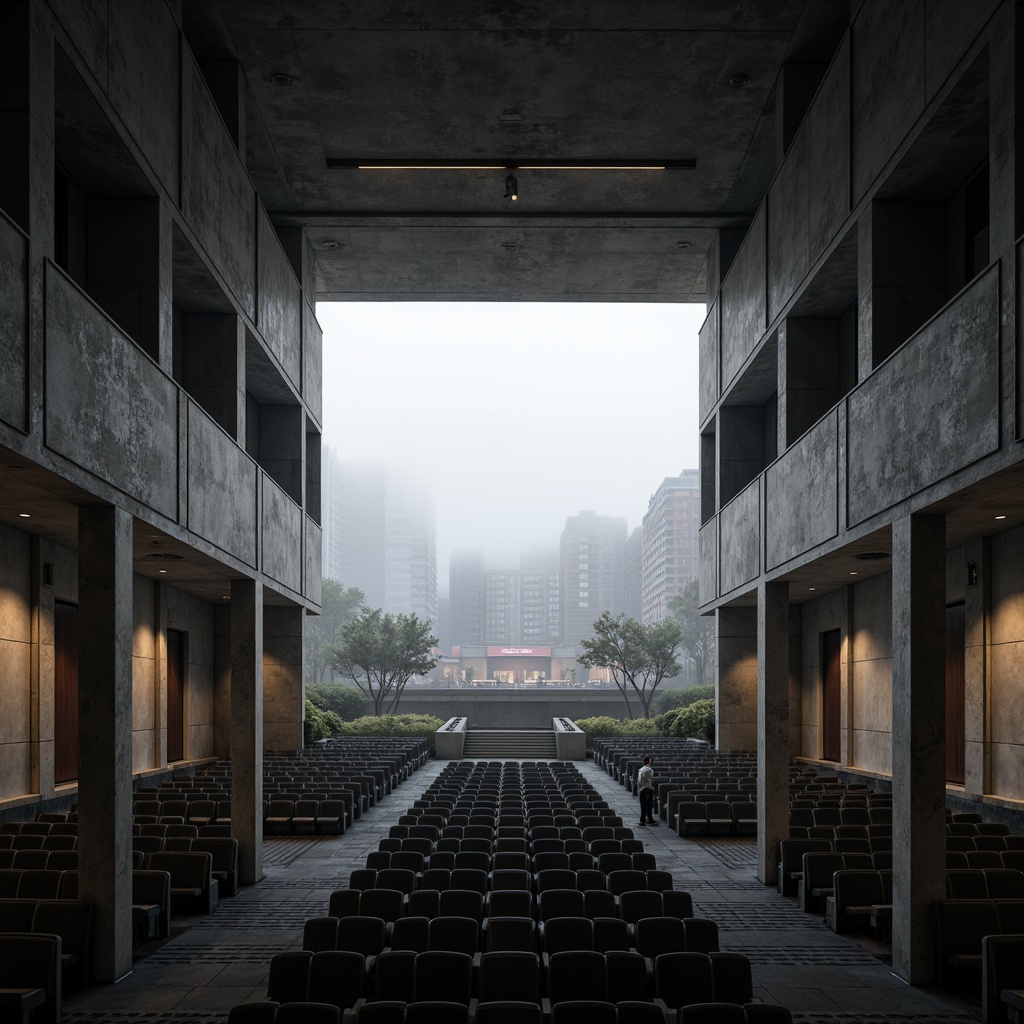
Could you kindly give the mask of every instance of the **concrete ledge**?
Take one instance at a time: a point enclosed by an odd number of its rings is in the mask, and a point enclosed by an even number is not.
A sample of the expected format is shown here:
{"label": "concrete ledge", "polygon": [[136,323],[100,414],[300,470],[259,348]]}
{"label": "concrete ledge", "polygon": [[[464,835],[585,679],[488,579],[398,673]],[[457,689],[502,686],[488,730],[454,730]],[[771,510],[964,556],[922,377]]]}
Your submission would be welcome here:
{"label": "concrete ledge", "polygon": [[462,717],[455,717],[448,720],[435,734],[435,758],[446,760],[459,760],[463,759],[463,754],[468,718]]}
{"label": "concrete ledge", "polygon": [[557,756],[559,760],[586,760],[586,734],[567,718],[552,718],[552,727],[555,733]]}

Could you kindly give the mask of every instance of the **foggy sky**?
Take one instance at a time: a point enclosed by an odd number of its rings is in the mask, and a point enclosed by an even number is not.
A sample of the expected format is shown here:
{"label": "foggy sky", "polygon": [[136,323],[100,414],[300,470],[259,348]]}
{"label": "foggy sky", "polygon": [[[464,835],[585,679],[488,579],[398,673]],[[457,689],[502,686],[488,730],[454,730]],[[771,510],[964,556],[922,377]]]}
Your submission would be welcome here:
{"label": "foggy sky", "polygon": [[541,542],[556,546],[566,518],[584,509],[628,517],[629,529],[640,524],[650,496],[665,477],[698,465],[698,330],[706,314],[703,304],[465,303],[319,303],[316,312],[323,329],[323,441],[346,459],[378,459],[419,472],[432,483],[437,505],[439,590],[446,592],[449,555],[454,548],[482,548],[490,568],[516,568],[520,548]]}

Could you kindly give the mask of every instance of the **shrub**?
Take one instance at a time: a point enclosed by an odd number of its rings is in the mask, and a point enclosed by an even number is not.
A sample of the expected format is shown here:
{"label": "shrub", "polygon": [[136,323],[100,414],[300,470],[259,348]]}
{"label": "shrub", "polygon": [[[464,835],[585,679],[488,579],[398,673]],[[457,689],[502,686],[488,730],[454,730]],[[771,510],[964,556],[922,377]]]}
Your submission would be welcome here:
{"label": "shrub", "polygon": [[678,709],[675,714],[671,735],[682,737],[691,737],[708,740],[713,743],[715,734],[715,700],[705,699],[695,702],[687,707]]}
{"label": "shrub", "polygon": [[429,739],[431,753],[435,748],[435,733],[444,724],[443,720],[433,716],[418,714],[397,714],[399,715],[365,716],[349,722],[340,723],[339,735],[412,736],[425,736]]}
{"label": "shrub", "polygon": [[334,713],[343,721],[351,721],[366,713],[368,701],[363,691],[357,686],[353,684],[326,682],[324,683],[307,685],[306,692],[307,696],[318,708]]}
{"label": "shrub", "polygon": [[304,740],[307,745],[319,740],[328,738],[339,733],[344,724],[339,716],[330,711],[322,709],[307,698],[305,704]]}
{"label": "shrub", "polygon": [[709,699],[714,701],[715,695],[715,688],[713,684],[700,684],[682,688],[675,688],[662,691],[655,700],[653,711],[657,714],[664,714],[677,709],[688,707],[696,701]]}
{"label": "shrub", "polygon": [[608,716],[596,716],[591,718],[574,720],[577,727],[585,732],[587,749],[592,751],[594,736],[658,735],[658,730],[654,720],[638,719],[615,719]]}

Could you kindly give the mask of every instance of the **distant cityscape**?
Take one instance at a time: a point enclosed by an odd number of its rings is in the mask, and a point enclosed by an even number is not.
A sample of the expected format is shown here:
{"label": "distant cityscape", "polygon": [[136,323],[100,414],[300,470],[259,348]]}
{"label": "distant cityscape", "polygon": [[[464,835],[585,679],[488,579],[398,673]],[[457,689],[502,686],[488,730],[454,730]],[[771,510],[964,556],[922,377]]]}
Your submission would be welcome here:
{"label": "distant cityscape", "polygon": [[328,446],[322,451],[323,576],[362,590],[369,606],[395,613],[413,613],[433,624],[443,654],[434,678],[448,685],[541,685],[547,683],[606,684],[600,669],[581,669],[576,660],[580,642],[591,635],[593,622],[604,612],[624,613],[647,625],[668,615],[668,604],[697,576],[700,515],[699,472],[692,468],[662,480],[651,496],[642,524],[629,531],[626,518],[583,511],[567,517],[559,539],[520,552],[517,567],[488,568],[482,550],[455,550],[449,559],[447,596],[439,596],[435,505],[429,487],[384,464],[344,461]]}

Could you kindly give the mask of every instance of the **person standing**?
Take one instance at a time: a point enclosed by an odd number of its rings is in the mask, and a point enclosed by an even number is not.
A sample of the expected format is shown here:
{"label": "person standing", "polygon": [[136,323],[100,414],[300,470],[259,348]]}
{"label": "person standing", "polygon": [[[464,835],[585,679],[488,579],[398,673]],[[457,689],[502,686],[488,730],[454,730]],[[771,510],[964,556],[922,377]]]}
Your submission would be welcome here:
{"label": "person standing", "polygon": [[653,771],[651,764],[651,759],[650,755],[644,755],[642,762],[642,766],[638,774],[638,790],[640,805],[640,825],[658,825],[652,814],[654,802]]}

